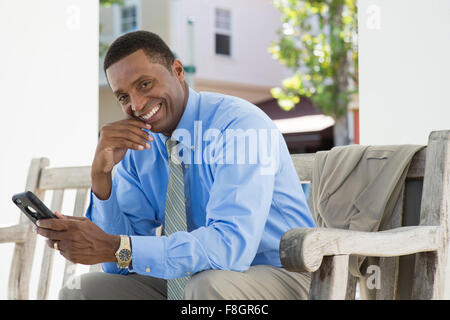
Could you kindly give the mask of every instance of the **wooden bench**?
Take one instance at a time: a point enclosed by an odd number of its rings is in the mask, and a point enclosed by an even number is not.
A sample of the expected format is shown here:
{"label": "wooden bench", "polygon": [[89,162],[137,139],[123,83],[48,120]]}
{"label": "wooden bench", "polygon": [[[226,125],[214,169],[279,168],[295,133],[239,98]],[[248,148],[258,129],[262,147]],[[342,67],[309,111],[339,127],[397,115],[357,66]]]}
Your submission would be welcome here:
{"label": "wooden bench", "polygon": [[[414,157],[407,176],[402,214],[390,220],[394,230],[369,233],[343,230],[316,228],[312,229],[302,228],[290,230],[283,237],[280,244],[280,254],[283,265],[290,270],[314,272],[310,293],[310,299],[353,299],[355,295],[356,279],[348,274],[348,255],[380,256],[381,288],[377,294],[377,299],[419,298],[424,299],[439,299],[444,297],[448,244],[448,219],[450,203],[450,131],[431,132],[428,146]],[[91,184],[89,166],[79,167],[51,168],[47,158],[39,158],[31,161],[25,189],[33,192],[43,199],[46,192],[53,191],[51,210],[60,210],[65,190],[76,189],[73,216],[83,216],[86,209],[85,204]],[[36,235],[31,231],[32,223],[21,213],[19,224],[10,227],[0,228],[0,243],[11,242],[15,243],[8,287],[8,299],[29,299],[30,279],[36,244]],[[54,250],[45,246],[41,267],[37,296],[38,299],[46,299],[48,295],[53,263]],[[314,154],[297,154],[291,156],[301,181],[311,181],[314,158]],[[73,265],[66,261],[63,284],[73,272],[67,272]],[[100,270],[98,265],[91,270]]]}
{"label": "wooden bench", "polygon": [[[86,208],[86,200],[91,186],[90,171],[90,166],[79,167],[49,168],[49,160],[45,158],[32,159],[29,169],[25,189],[33,192],[43,201],[46,192],[53,191],[50,209],[53,211],[61,211],[65,191],[75,189],[76,193],[73,212],[73,216],[84,216]],[[0,243],[11,242],[15,243],[8,284],[8,299],[29,299],[30,278],[35,254],[36,240],[37,236],[32,230],[33,225],[24,214],[20,214],[19,224],[10,227],[0,228]],[[48,296],[50,280],[53,269],[53,259],[56,251],[45,245],[42,261],[38,286],[37,299],[46,299]],[[75,266],[70,262],[66,261],[65,266],[63,283],[66,283],[70,276],[74,271]],[[99,266],[97,265],[90,268],[93,270],[99,270]]]}
{"label": "wooden bench", "polygon": [[[389,224],[389,230],[378,232],[362,232],[328,228],[298,228],[290,230],[284,234],[280,243],[280,255],[283,266],[291,271],[306,272],[314,272],[309,296],[310,299],[354,299],[356,280],[348,271],[349,255],[380,257],[379,264],[381,279],[380,289],[376,293],[376,299],[449,299],[449,289],[447,265],[449,242],[450,178],[450,131],[435,131],[430,134],[427,147],[416,154],[413,159],[406,178],[402,207],[398,214],[392,217]],[[294,163],[302,181],[311,180],[314,158],[314,154],[293,155]],[[313,208],[310,202],[309,207]]]}

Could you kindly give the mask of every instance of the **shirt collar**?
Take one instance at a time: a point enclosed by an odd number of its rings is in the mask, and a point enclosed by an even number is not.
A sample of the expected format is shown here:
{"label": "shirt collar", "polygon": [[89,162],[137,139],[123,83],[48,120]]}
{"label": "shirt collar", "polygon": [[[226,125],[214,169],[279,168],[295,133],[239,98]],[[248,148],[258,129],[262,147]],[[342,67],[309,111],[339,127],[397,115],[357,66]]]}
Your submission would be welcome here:
{"label": "shirt collar", "polygon": [[[194,121],[197,120],[198,115],[199,103],[199,95],[196,91],[189,87],[188,98],[185,109],[181,118],[174,132],[180,129],[186,130],[190,133],[191,141],[186,141],[177,139],[177,135],[172,135],[172,138],[179,141],[182,144],[191,149],[192,145],[194,136]],[[168,137],[161,133],[157,133],[165,143]]]}

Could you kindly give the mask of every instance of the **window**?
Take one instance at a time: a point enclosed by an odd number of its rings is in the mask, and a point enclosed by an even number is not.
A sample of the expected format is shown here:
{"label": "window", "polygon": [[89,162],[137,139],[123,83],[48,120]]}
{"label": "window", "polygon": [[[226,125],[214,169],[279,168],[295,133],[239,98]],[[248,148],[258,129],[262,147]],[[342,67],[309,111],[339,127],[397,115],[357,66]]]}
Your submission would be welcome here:
{"label": "window", "polygon": [[136,6],[127,6],[129,7],[125,7],[121,8],[121,32],[124,33],[130,32],[132,31],[136,31],[138,27],[137,16],[137,10]]}
{"label": "window", "polygon": [[216,28],[215,37],[215,50],[216,54],[231,56],[231,11],[225,9],[215,8],[215,30]]}
{"label": "window", "polygon": [[215,46],[216,54],[221,54],[230,56],[231,55],[230,46],[230,36],[216,33],[215,38]]}

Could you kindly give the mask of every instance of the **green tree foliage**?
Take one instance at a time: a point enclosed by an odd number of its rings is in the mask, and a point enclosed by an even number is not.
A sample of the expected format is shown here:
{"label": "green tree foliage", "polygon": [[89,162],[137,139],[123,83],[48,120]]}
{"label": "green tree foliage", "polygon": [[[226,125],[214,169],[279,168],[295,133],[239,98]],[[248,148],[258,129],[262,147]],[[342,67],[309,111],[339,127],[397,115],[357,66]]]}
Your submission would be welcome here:
{"label": "green tree foliage", "polygon": [[100,5],[105,6],[109,6],[113,4],[118,4],[123,5],[124,1],[122,0],[100,0]]}
{"label": "green tree foliage", "polygon": [[[100,6],[103,6],[108,7],[114,4],[124,5],[124,0],[100,0],[99,2]],[[99,56],[102,57],[103,57],[107,50],[109,46],[109,45],[101,41],[99,41]],[[101,34],[102,28],[102,24],[100,24],[99,27],[99,34]]]}
{"label": "green tree foliage", "polygon": [[345,115],[347,106],[358,86],[357,20],[356,0],[325,0],[321,1],[291,0],[273,0],[274,6],[282,12],[282,27],[278,32],[280,38],[269,47],[269,51],[274,57],[293,71],[294,75],[284,80],[281,87],[274,88],[270,91],[282,109],[289,110],[295,106],[300,100],[300,96],[310,97],[315,105],[321,109],[323,113],[331,116],[336,119]]}

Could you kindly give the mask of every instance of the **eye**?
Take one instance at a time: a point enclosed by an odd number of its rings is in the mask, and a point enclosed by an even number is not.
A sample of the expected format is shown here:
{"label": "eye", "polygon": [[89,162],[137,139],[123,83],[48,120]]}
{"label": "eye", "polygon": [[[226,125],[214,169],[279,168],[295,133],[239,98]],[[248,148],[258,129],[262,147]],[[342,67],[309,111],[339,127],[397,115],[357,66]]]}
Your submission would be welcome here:
{"label": "eye", "polygon": [[145,88],[152,82],[150,81],[146,81],[141,84],[141,88]]}
{"label": "eye", "polygon": [[126,98],[127,98],[127,95],[122,95],[118,97],[118,101],[122,103],[124,103]]}

